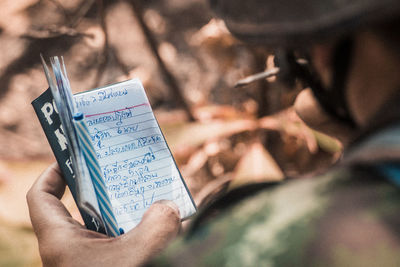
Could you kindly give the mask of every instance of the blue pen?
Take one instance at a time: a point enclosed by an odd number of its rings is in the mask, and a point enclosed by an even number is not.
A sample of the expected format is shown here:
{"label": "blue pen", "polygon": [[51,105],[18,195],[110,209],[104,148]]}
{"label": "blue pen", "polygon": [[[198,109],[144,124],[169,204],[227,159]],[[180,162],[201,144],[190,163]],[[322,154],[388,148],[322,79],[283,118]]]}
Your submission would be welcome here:
{"label": "blue pen", "polygon": [[83,113],[79,112],[73,115],[73,121],[76,131],[81,151],[86,162],[87,167],[89,171],[98,201],[99,207],[107,232],[109,236],[120,236],[120,230],[113,212],[111,202],[108,196],[103,178],[102,178],[100,166],[99,166],[94,148],[91,142],[89,132],[87,126],[85,122]]}

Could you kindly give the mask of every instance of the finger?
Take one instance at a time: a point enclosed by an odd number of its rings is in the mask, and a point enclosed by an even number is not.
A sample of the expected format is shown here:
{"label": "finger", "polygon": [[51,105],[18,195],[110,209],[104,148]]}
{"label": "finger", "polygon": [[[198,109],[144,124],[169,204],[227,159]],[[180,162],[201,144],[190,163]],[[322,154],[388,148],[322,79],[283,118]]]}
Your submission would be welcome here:
{"label": "finger", "polygon": [[179,231],[181,225],[181,221],[178,207],[171,201],[162,200],[154,203],[145,213],[139,225],[126,234],[122,236],[123,242],[130,243],[125,245],[127,247],[131,247],[135,244],[142,244],[137,249],[139,260],[145,260],[158,253],[175,237]]}
{"label": "finger", "polygon": [[135,229],[138,231],[142,231],[142,235],[144,239],[151,240],[158,240],[154,243],[164,243],[175,237],[179,230],[181,225],[180,213],[178,207],[171,201],[163,200],[154,203],[144,214],[142,220],[139,225]]}
{"label": "finger", "polygon": [[40,175],[27,194],[27,200],[31,221],[35,232],[40,239],[44,233],[51,233],[52,230],[59,229],[60,227],[65,228],[72,225],[76,226],[80,224],[73,220],[70,214],[60,200],[65,190],[65,183],[61,175],[59,168],[57,164],[52,164]]}

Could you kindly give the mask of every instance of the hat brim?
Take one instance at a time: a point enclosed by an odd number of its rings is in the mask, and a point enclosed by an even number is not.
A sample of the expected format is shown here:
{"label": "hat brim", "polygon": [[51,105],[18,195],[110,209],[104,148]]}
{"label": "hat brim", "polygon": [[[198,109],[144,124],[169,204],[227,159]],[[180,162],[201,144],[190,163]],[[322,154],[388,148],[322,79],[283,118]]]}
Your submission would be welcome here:
{"label": "hat brim", "polygon": [[364,25],[375,22],[394,17],[400,13],[400,0],[326,0],[293,0],[289,1],[279,0],[259,1],[261,0],[214,0],[210,2],[218,15],[223,18],[228,28],[236,38],[252,43],[272,45],[296,46],[308,43],[311,41],[319,40],[348,32]]}

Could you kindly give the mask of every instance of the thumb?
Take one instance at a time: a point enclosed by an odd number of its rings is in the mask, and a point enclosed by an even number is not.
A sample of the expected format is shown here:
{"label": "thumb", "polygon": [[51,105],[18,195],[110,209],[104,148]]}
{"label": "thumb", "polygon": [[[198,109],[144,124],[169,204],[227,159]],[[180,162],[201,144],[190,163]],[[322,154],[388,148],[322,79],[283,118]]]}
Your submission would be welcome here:
{"label": "thumb", "polygon": [[148,235],[156,234],[159,238],[163,237],[168,241],[176,236],[180,228],[181,224],[180,214],[178,206],[174,202],[167,200],[162,200],[154,203],[144,214],[141,222],[138,226],[139,229],[142,229],[147,232]]}
{"label": "thumb", "polygon": [[[136,227],[126,234],[121,236],[121,240],[130,244],[125,244],[132,247],[135,243],[138,250],[141,250],[141,253],[135,253],[144,259],[148,259],[157,254],[168,245],[171,240],[176,237],[181,225],[181,221],[178,207],[173,201],[162,200],[154,203],[144,214],[141,222]],[[139,246],[136,244],[142,244]]]}

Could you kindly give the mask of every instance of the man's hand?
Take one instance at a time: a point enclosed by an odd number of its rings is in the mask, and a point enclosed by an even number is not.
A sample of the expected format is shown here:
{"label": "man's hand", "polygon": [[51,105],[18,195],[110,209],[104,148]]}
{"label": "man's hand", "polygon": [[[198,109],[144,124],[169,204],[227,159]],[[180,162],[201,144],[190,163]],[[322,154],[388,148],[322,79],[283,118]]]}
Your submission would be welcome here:
{"label": "man's hand", "polygon": [[334,137],[338,139],[345,146],[354,138],[357,133],[354,129],[351,129],[347,126],[336,121],[327,114],[325,112],[313,95],[311,89],[305,89],[298,95],[294,104],[295,111],[298,115],[309,127],[326,134]]}
{"label": "man's hand", "polygon": [[32,224],[38,239],[40,253],[44,266],[136,266],[143,263],[162,250],[178,233],[180,226],[180,220],[179,211],[175,204],[169,201],[155,202],[144,215],[142,220],[138,226],[127,233],[116,238],[110,238],[102,234],[89,230],[73,219],[60,200],[65,190],[65,184],[62,178],[57,164],[53,164],[39,177],[27,194],[27,200]]}

